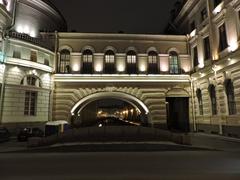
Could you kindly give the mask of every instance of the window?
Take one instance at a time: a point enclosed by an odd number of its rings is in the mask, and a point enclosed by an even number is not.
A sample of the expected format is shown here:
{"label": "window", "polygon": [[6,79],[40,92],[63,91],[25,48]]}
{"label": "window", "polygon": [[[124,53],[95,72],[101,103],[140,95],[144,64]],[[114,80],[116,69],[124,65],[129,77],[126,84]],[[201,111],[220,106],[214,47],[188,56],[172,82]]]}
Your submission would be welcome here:
{"label": "window", "polygon": [[170,74],[178,74],[180,73],[179,64],[178,54],[174,51],[171,51],[169,54],[169,62],[170,70]]}
{"label": "window", "polygon": [[237,113],[236,107],[235,96],[234,91],[234,87],[232,81],[229,79],[225,81],[225,87],[226,93],[228,104],[228,109],[229,115],[233,115]]}
{"label": "window", "polygon": [[226,32],[225,24],[222,24],[219,28],[219,52],[223,51],[224,50],[228,47],[227,43],[227,39]]}
{"label": "window", "polygon": [[18,50],[14,50],[13,53],[13,58],[16,58],[21,59],[21,52]]}
{"label": "window", "polygon": [[83,54],[83,60],[82,69],[82,73],[87,74],[92,74],[93,72],[93,54],[91,50],[88,49],[84,51]]}
{"label": "window", "polygon": [[60,53],[60,60],[58,70],[59,73],[70,73],[70,52],[67,50],[62,50]]}
{"label": "window", "polygon": [[148,54],[148,73],[151,74],[157,74],[158,72],[158,53],[157,53],[154,51],[150,51]]}
{"label": "window", "polygon": [[21,81],[21,85],[30,86],[42,87],[41,86],[41,81],[39,77],[32,75],[27,75],[29,76],[25,76]]}
{"label": "window", "polygon": [[209,36],[205,37],[203,41],[204,41],[204,59],[206,60],[210,59],[210,52],[211,54],[210,49],[210,45]]}
{"label": "window", "polygon": [[49,65],[49,60],[48,59],[44,59],[44,65],[50,66]]}
{"label": "window", "polygon": [[36,86],[36,78],[32,76],[27,76],[27,85],[34,86]]}
{"label": "window", "polygon": [[111,74],[115,73],[115,55],[113,51],[112,50],[108,50],[105,54],[105,73],[107,74]]}
{"label": "window", "polygon": [[201,12],[201,20],[204,21],[208,16],[207,8],[205,7]]}
{"label": "window", "polygon": [[197,89],[196,93],[198,101],[199,110],[199,114],[202,115],[203,115],[203,104],[202,97],[202,93],[200,89]]}
{"label": "window", "polygon": [[135,52],[131,50],[132,51],[127,52],[127,73],[130,74],[135,74],[139,73],[137,71],[137,57]]}
{"label": "window", "polygon": [[37,92],[31,91],[26,91],[25,94],[25,102],[24,111],[24,115],[32,116],[36,116],[37,99]]}
{"label": "window", "polygon": [[212,115],[217,115],[217,106],[216,93],[215,86],[213,85],[209,85],[209,92],[211,103]]}
{"label": "window", "polygon": [[222,1],[223,0],[214,0],[214,8],[218,6]]}
{"label": "window", "polygon": [[30,58],[31,61],[36,62],[37,62],[37,52],[35,51],[31,51]]}
{"label": "window", "polygon": [[199,65],[198,58],[198,50],[196,45],[193,49],[193,63],[194,67],[197,67]]}

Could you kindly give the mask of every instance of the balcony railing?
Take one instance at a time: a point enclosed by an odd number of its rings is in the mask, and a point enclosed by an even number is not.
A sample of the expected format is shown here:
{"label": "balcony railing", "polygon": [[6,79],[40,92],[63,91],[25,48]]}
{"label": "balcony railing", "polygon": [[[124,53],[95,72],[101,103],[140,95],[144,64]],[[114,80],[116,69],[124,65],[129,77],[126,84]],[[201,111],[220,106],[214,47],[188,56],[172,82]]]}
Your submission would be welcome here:
{"label": "balcony railing", "polygon": [[27,34],[15,32],[9,32],[9,37],[16,39],[22,40],[26,42],[31,43],[35,45],[40,46],[44,48],[48,49],[52,51],[54,50],[54,46],[52,42],[49,39],[37,38],[32,37]]}

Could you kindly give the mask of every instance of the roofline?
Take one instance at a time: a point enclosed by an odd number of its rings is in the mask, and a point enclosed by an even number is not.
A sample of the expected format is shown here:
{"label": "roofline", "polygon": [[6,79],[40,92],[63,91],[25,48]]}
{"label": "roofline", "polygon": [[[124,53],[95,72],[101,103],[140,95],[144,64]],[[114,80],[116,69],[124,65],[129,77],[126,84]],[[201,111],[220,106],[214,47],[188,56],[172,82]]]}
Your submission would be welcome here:
{"label": "roofline", "polygon": [[48,0],[40,0],[47,4],[57,12],[60,16],[64,22],[64,23],[66,26],[67,29],[67,22],[65,18],[58,8],[51,2]]}
{"label": "roofline", "polygon": [[57,32],[59,38],[68,38],[72,39],[73,38],[91,38],[100,39],[109,38],[114,39],[114,38],[118,39],[119,38],[123,39],[126,38],[126,40],[158,40],[179,41],[187,41],[187,36],[185,35],[161,35],[143,34],[129,34],[111,33],[90,33],[72,32]]}

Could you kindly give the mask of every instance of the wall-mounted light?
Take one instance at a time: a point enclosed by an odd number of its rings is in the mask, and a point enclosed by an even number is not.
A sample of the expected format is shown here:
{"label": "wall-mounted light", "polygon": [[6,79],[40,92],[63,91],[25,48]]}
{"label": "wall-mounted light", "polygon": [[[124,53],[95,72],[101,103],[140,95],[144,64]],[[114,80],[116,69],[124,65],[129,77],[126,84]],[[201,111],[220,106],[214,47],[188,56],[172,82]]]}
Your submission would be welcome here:
{"label": "wall-mounted light", "polygon": [[215,15],[221,12],[223,8],[223,2],[221,3],[213,10],[213,14]]}
{"label": "wall-mounted light", "polygon": [[233,43],[232,42],[228,48],[228,51],[231,52],[233,52],[237,50],[239,46],[237,42]]}
{"label": "wall-mounted light", "polygon": [[191,38],[195,36],[196,36],[196,29],[194,29],[190,34],[190,36]]}

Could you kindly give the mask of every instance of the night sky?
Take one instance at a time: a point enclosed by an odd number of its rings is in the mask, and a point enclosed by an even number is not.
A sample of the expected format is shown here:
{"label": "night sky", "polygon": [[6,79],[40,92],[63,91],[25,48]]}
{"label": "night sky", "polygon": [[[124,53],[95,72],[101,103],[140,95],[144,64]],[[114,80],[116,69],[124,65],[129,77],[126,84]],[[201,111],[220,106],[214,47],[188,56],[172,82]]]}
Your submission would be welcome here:
{"label": "night sky", "polygon": [[95,32],[116,33],[122,31],[125,33],[134,33],[151,34],[155,34],[162,33],[169,19],[170,11],[173,7],[176,0],[49,0],[60,10],[68,23],[68,30],[70,31],[74,30],[80,32]]}

